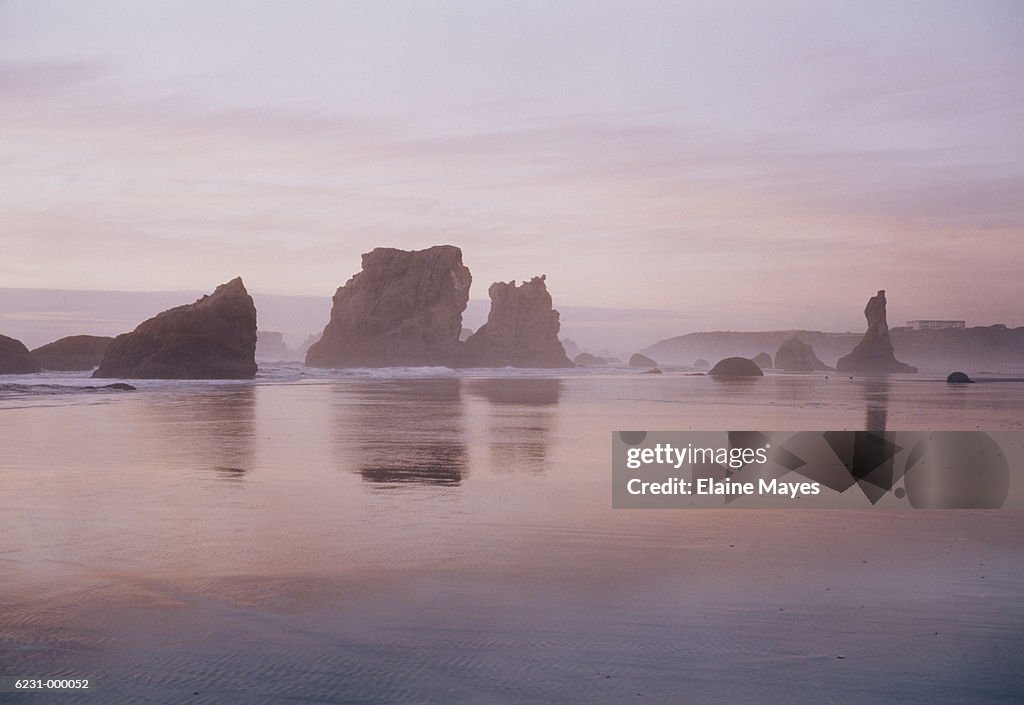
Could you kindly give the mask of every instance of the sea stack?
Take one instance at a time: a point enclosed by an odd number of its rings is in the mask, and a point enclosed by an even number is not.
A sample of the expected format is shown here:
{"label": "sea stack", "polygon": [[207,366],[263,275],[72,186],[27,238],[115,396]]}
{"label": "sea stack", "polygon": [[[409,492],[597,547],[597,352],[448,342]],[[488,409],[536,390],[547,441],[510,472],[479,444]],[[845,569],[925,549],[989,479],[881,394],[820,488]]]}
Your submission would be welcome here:
{"label": "sea stack", "polygon": [[781,344],[774,358],[776,368],[789,372],[799,372],[828,371],[833,369],[817,358],[812,346],[793,336]]}
{"label": "sea stack", "polygon": [[836,366],[837,370],[843,372],[886,373],[917,373],[917,368],[898,361],[894,356],[893,346],[890,339],[886,316],[886,299],[884,290],[879,290],[875,296],[870,298],[864,311],[868,326],[867,332],[851,353],[839,359]]}
{"label": "sea stack", "polygon": [[491,304],[487,322],[464,342],[466,364],[470,366],[559,368],[572,366],[558,337],[560,324],[558,311],[554,310],[551,296],[547,290],[545,274],[517,286],[515,281],[494,283],[488,288]]}
{"label": "sea stack", "polygon": [[139,325],[133,332],[117,336],[110,344],[99,367],[93,374],[94,378],[184,379],[249,379],[255,376],[257,369],[255,358],[256,334],[256,308],[241,279],[236,278],[193,303],[165,311]]}
{"label": "sea stack", "polygon": [[0,334],[0,374],[23,374],[39,372],[40,366],[33,356],[21,341]]}
{"label": "sea stack", "polygon": [[77,335],[62,338],[37,348],[32,351],[33,356],[43,369],[55,371],[76,371],[91,370],[100,364],[113,338],[105,336]]}
{"label": "sea stack", "polygon": [[459,338],[462,327],[462,314],[466,307],[472,278],[469,269],[463,265],[461,249],[450,245],[441,245],[418,251],[407,251],[391,248],[377,248],[362,256],[362,270],[336,291],[329,321],[320,340],[309,347],[305,363],[312,367],[369,367],[456,365],[462,355]]}

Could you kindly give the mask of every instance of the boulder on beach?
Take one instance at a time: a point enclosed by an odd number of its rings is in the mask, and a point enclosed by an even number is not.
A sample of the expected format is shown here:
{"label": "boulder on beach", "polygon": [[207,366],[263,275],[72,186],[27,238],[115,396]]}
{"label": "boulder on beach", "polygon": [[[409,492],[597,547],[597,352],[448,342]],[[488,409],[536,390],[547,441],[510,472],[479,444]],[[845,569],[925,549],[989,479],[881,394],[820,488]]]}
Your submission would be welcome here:
{"label": "boulder on beach", "polygon": [[461,358],[462,314],[467,304],[472,277],[469,269],[463,264],[461,249],[450,245],[440,245],[417,251],[408,251],[391,248],[377,248],[362,256],[362,269],[334,294],[330,318],[319,341],[311,345],[306,356],[306,364],[312,367],[374,367],[455,365]]}
{"label": "boulder on beach", "polygon": [[762,370],[766,369],[770,369],[775,367],[772,357],[767,352],[760,352],[752,358],[753,362],[759,366]]}
{"label": "boulder on beach", "polygon": [[837,361],[836,370],[843,372],[890,373],[906,372],[916,374],[917,368],[896,360],[889,333],[886,317],[886,299],[884,290],[879,290],[875,296],[870,298],[864,311],[868,326],[866,333],[851,352]]}
{"label": "boulder on beach", "polygon": [[99,367],[93,374],[94,378],[185,379],[252,379],[258,370],[255,360],[256,334],[256,308],[241,279],[237,278],[217,287],[212,294],[204,296],[194,303],[167,310],[140,324],[133,332],[117,336],[110,344]]}
{"label": "boulder on beach", "polygon": [[0,334],[0,374],[23,374],[39,372],[41,368],[39,364],[23,343],[15,339]]}
{"label": "boulder on beach", "polygon": [[560,325],[558,311],[554,310],[551,296],[547,290],[545,274],[517,286],[515,281],[493,283],[488,289],[491,305],[487,322],[464,341],[465,364],[469,366],[490,367],[521,367],[552,368],[573,367],[558,337]]}
{"label": "boulder on beach", "polygon": [[946,381],[951,384],[970,384],[975,382],[967,374],[961,371],[955,371],[949,374]]}
{"label": "boulder on beach", "polygon": [[33,350],[32,354],[42,369],[56,371],[73,371],[92,370],[100,364],[113,338],[105,336],[80,335],[61,338]]}
{"label": "boulder on beach", "polygon": [[759,377],[763,376],[763,372],[751,359],[740,357],[730,357],[719,361],[707,374],[711,376],[722,377]]}
{"label": "boulder on beach", "polygon": [[812,346],[795,337],[791,337],[783,342],[776,353],[774,361],[776,369],[792,372],[830,371],[830,367],[817,358]]}

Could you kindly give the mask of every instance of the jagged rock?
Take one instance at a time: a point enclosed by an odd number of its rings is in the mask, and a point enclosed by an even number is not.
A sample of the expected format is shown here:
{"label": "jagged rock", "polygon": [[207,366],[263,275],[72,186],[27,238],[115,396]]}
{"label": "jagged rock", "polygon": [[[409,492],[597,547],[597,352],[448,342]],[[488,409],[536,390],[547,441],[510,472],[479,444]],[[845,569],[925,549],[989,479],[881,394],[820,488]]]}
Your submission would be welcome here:
{"label": "jagged rock", "polygon": [[32,355],[43,369],[57,371],[72,371],[91,370],[99,365],[105,353],[113,338],[104,336],[79,335],[62,338],[32,350]]}
{"label": "jagged rock", "polygon": [[291,353],[284,341],[283,332],[257,330],[256,353],[256,359],[279,361],[286,360],[291,357]]}
{"label": "jagged rock", "polygon": [[706,369],[710,367],[710,363],[705,359],[701,358],[694,361],[692,367],[699,369]]}
{"label": "jagged rock", "polygon": [[751,359],[740,357],[730,357],[719,361],[708,373],[710,376],[733,377],[759,377],[764,375],[762,371]]}
{"label": "jagged rock", "polygon": [[775,368],[772,357],[768,354],[764,352],[760,352],[752,359],[754,363],[758,365],[762,370],[767,369]]}
{"label": "jagged rock", "polygon": [[18,340],[0,334],[0,374],[23,374],[39,372],[40,366],[28,349]]}
{"label": "jagged rock", "polygon": [[377,248],[362,256],[362,271],[353,276],[334,296],[330,320],[319,341],[310,346],[306,356],[306,364],[313,367],[372,367],[454,365],[461,359],[460,348],[461,316],[466,307],[472,278],[469,269],[463,265],[461,249],[450,245],[441,245],[418,251],[407,251],[391,248]]}
{"label": "jagged rock", "polygon": [[607,358],[593,355],[585,352],[576,356],[573,361],[576,366],[585,367],[608,366],[610,361]]}
{"label": "jagged rock", "polygon": [[651,358],[639,353],[634,353],[629,360],[629,366],[633,368],[653,368],[657,367],[657,362]]}
{"label": "jagged rock", "polygon": [[886,316],[886,299],[884,290],[879,290],[875,296],[870,298],[864,311],[868,326],[867,332],[851,353],[839,359],[836,366],[837,370],[843,372],[876,372],[880,373],[897,372],[917,373],[917,368],[898,361],[894,356],[893,346],[890,339]]}
{"label": "jagged rock", "polygon": [[139,325],[133,332],[118,336],[111,342],[99,367],[93,374],[94,378],[195,379],[246,379],[255,377],[256,311],[254,303],[240,278],[236,278],[193,303],[165,311]]}
{"label": "jagged rock", "polygon": [[776,368],[791,372],[828,371],[833,369],[816,357],[812,346],[795,337],[792,337],[783,342],[776,353],[774,361]]}
{"label": "jagged rock", "polygon": [[546,288],[545,275],[540,275],[519,286],[514,281],[493,283],[488,290],[491,306],[487,322],[464,342],[466,364],[475,366],[498,367],[506,366],[556,368],[573,366],[558,338],[559,325],[559,313],[552,308],[552,299]]}
{"label": "jagged rock", "polygon": [[947,383],[954,384],[967,384],[974,383],[974,380],[970,379],[966,373],[959,371],[953,371],[947,378]]}

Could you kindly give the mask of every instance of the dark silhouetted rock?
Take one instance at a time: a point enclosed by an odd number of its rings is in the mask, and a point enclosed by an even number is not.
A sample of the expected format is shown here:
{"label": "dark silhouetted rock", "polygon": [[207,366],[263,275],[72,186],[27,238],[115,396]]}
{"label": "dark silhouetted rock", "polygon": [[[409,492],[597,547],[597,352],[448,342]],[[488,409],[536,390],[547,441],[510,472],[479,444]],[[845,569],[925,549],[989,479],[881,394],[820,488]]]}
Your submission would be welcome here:
{"label": "dark silhouetted rock", "polygon": [[710,367],[710,363],[705,359],[701,358],[696,360],[695,361],[692,366],[697,369],[706,369]]}
{"label": "dark silhouetted rock", "polygon": [[783,342],[776,353],[774,360],[775,367],[784,371],[795,372],[828,371],[833,369],[817,358],[812,346],[794,337]]}
{"label": "dark silhouetted rock", "polygon": [[657,362],[651,358],[639,353],[634,353],[629,360],[629,366],[633,368],[652,368],[657,367]]}
{"label": "dark silhouetted rock", "polygon": [[118,336],[111,342],[99,367],[93,374],[93,378],[192,379],[249,379],[255,376],[257,369],[255,358],[256,334],[256,308],[240,277],[236,278],[195,302],[165,311],[139,325],[133,332]]}
{"label": "dark silhouetted rock", "polygon": [[28,349],[18,340],[0,334],[0,374],[23,374],[39,372],[40,366]]}
{"label": "dark silhouetted rock", "polygon": [[493,283],[488,290],[491,306],[487,322],[465,341],[464,346],[466,365],[502,368],[506,366],[556,368],[572,366],[558,337],[560,315],[552,306],[552,300],[545,283],[545,275],[540,275],[519,286],[514,281]]}
{"label": "dark silhouetted rock", "polygon": [[584,352],[576,356],[573,362],[576,366],[587,367],[607,366],[611,363],[608,358],[597,356]]}
{"label": "dark silhouetted rock", "polygon": [[84,390],[95,391],[109,390],[116,391],[134,391],[138,388],[134,386],[126,383],[114,383],[100,386],[87,386],[83,387]]}
{"label": "dark silhouetted rock", "polygon": [[886,299],[884,290],[879,290],[875,296],[869,299],[864,312],[868,325],[867,332],[851,353],[839,359],[836,366],[837,371],[846,372],[890,373],[903,372],[915,373],[918,369],[895,359],[886,318]]}
{"label": "dark silhouetted rock", "polygon": [[710,376],[729,377],[759,377],[763,376],[762,370],[751,360],[747,358],[737,357],[729,357],[718,362],[708,373]]}
{"label": "dark silhouetted rock", "polygon": [[43,369],[57,371],[72,371],[91,370],[99,365],[105,353],[113,338],[102,336],[79,335],[62,338],[33,350],[32,354]]}
{"label": "dark silhouetted rock", "polygon": [[952,384],[964,384],[975,383],[966,373],[959,371],[955,371],[948,375],[946,382]]}
{"label": "dark silhouetted rock", "polygon": [[291,353],[284,341],[283,333],[279,332],[258,330],[257,335],[256,350],[255,354],[257,359],[261,360],[276,361],[280,361],[290,359]]}
{"label": "dark silhouetted rock", "polygon": [[461,359],[460,335],[462,314],[466,307],[472,278],[469,269],[463,265],[461,249],[450,245],[441,245],[418,251],[378,248],[362,256],[362,270],[336,291],[329,321],[320,340],[311,345],[306,356],[306,364],[315,367],[372,367],[454,365]]}
{"label": "dark silhouetted rock", "polygon": [[771,356],[764,352],[762,352],[753,357],[753,362],[759,366],[762,370],[767,369],[774,368],[775,365]]}

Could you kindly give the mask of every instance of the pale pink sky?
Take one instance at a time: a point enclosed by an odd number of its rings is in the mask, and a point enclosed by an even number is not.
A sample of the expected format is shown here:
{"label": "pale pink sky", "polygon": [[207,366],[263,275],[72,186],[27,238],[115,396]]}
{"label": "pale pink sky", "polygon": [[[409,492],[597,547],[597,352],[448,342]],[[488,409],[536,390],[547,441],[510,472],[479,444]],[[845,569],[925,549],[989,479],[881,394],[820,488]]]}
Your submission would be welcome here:
{"label": "pale pink sky", "polygon": [[359,254],[379,245],[416,249],[439,243],[459,244],[474,275],[474,298],[484,298],[488,283],[546,273],[556,304],[667,309],[694,319],[693,329],[861,328],[863,303],[878,288],[888,289],[891,319],[952,318],[1022,325],[1020,274],[1024,266],[1024,4],[1017,2],[541,2],[535,3],[165,2],[31,2],[0,2],[0,287],[206,291],[240,273],[252,291],[328,296],[359,268]]}

